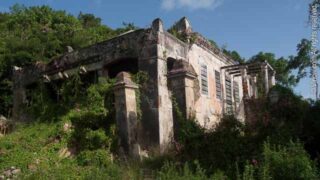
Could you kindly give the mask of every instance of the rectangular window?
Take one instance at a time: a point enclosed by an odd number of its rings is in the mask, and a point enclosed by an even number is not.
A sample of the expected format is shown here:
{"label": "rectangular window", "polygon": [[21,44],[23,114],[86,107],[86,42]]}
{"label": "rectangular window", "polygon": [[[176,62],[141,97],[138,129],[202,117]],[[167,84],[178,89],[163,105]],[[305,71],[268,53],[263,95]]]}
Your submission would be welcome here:
{"label": "rectangular window", "polygon": [[239,103],[240,102],[239,93],[239,84],[236,82],[234,82],[234,98],[236,103]]}
{"label": "rectangular window", "polygon": [[208,83],[207,70],[207,66],[205,65],[201,65],[201,90],[202,94],[208,95]]}
{"label": "rectangular window", "polygon": [[220,72],[216,71],[215,70],[215,75],[216,89],[216,98],[221,100],[222,98],[222,92],[221,88],[222,90],[221,85]]}
{"label": "rectangular window", "polygon": [[226,103],[227,113],[232,113],[232,94],[231,83],[231,79],[229,77],[225,77],[225,81],[226,93]]}

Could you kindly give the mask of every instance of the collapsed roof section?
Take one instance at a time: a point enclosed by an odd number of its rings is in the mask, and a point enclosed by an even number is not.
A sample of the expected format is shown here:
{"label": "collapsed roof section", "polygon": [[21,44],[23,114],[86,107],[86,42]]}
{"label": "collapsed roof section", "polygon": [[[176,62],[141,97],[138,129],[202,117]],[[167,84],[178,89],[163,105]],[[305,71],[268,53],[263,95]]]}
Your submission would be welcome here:
{"label": "collapsed roof section", "polygon": [[239,76],[241,76],[241,69],[246,69],[246,73],[249,75],[253,75],[256,74],[261,73],[264,67],[267,67],[268,73],[268,74],[272,74],[276,72],[275,71],[270,64],[266,61],[262,62],[257,62],[241,64],[226,66],[222,67],[221,70],[225,70],[225,72],[236,77]]}

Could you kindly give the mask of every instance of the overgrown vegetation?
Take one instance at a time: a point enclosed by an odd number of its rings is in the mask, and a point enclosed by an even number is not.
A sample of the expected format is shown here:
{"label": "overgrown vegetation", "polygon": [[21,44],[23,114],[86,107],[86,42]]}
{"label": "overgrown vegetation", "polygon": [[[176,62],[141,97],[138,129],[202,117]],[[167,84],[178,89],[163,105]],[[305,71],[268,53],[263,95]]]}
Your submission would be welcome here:
{"label": "overgrown vegetation", "polygon": [[193,33],[180,32],[178,29],[176,24],[174,24],[170,29],[169,27],[168,32],[174,36],[178,39],[182,41],[182,42],[189,43],[190,45],[194,44],[197,38],[197,35]]}
{"label": "overgrown vegetation", "polygon": [[[91,84],[82,80],[83,78],[76,74],[69,80],[60,85],[54,81],[50,85],[41,83],[30,93],[30,105],[26,110],[37,120],[30,124],[23,125],[15,132],[1,141],[0,150],[3,154],[0,159],[1,170],[4,170],[9,165],[22,168],[24,178],[39,178],[50,179],[59,173],[58,179],[79,178],[110,178],[118,179],[122,177],[121,168],[114,162],[114,157],[112,154],[118,150],[115,122],[113,100],[113,89],[114,80],[109,80],[100,78],[97,83]],[[15,144],[21,140],[25,142],[21,144]],[[72,90],[77,89],[77,91],[69,91]]]}
{"label": "overgrown vegetation", "polygon": [[[196,161],[205,171],[208,177],[212,174],[219,172],[231,179],[318,179],[319,177],[317,162],[320,150],[317,144],[318,133],[308,133],[311,129],[306,124],[313,122],[313,132],[320,132],[320,127],[318,123],[320,118],[318,113],[314,115],[315,109],[319,109],[318,103],[311,103],[294,94],[290,89],[276,85],[271,91],[271,93],[277,92],[278,97],[276,101],[270,99],[265,103],[261,111],[262,115],[257,117],[257,121],[254,127],[245,125],[241,123],[232,116],[225,116],[217,126],[215,130],[205,130],[193,120],[180,120],[180,128],[178,141],[180,149],[178,153],[174,155],[175,161],[179,161],[182,164]],[[309,115],[312,111],[314,113]]]}
{"label": "overgrown vegetation", "polygon": [[51,59],[67,52],[67,46],[71,47],[75,50],[105,40],[109,39],[127,31],[136,28],[133,23],[124,23],[123,27],[116,29],[112,29],[105,25],[101,24],[101,19],[96,17],[92,14],[88,14],[80,13],[78,17],[73,16],[64,11],[54,10],[48,6],[26,7],[18,4],[11,7],[10,12],[0,12],[0,113],[6,116],[10,116],[10,111],[12,107],[12,96],[11,92],[12,86],[12,79],[11,75],[13,66],[25,66],[37,62],[42,62],[46,63]]}
{"label": "overgrown vegetation", "polygon": [[[132,161],[121,157],[118,145],[117,132],[115,125],[115,115],[113,89],[114,80],[101,78],[89,79],[79,75],[74,75],[64,82],[39,83],[29,88],[28,97],[29,106],[25,109],[34,121],[27,124],[17,124],[13,133],[0,139],[0,172],[12,166],[20,167],[22,172],[19,178],[24,179],[142,179],[142,169],[150,170],[157,179],[215,179],[219,180],[232,179],[244,180],[259,179],[320,179],[318,162],[320,151],[320,101],[305,100],[293,93],[291,89],[281,86],[276,86],[271,90],[269,98],[261,102],[262,106],[254,126],[249,126],[240,122],[232,116],[225,116],[214,130],[207,130],[198,125],[195,119],[184,119],[179,111],[174,105],[179,125],[173,151],[163,156],[157,157],[151,157],[141,162]],[[0,87],[0,114],[10,114],[11,100],[10,89],[12,85],[10,77],[10,67],[14,65],[20,66],[29,64],[40,60],[46,62],[53,57],[65,52],[65,46],[71,46],[75,49],[110,38],[129,29],[135,28],[133,24],[128,24],[123,28],[113,30],[101,24],[101,20],[90,14],[81,14],[76,18],[62,11],[56,11],[46,6],[28,8],[16,5],[9,13],[0,13]],[[277,79],[278,83],[289,87],[295,84],[300,78],[305,76],[302,70],[310,66],[307,62],[309,49],[308,42],[302,41],[298,55],[289,61],[283,58],[276,59],[273,53],[261,53],[251,58],[250,62],[260,62],[266,60],[278,71]],[[147,75],[141,72],[133,76],[134,80],[142,89],[147,81]],[[141,93],[137,89],[138,120],[141,116],[140,103]],[[240,61],[244,59],[236,52],[225,51]],[[299,68],[298,77],[293,77],[290,70]],[[180,35],[173,29],[171,33],[186,41],[185,35]]]}

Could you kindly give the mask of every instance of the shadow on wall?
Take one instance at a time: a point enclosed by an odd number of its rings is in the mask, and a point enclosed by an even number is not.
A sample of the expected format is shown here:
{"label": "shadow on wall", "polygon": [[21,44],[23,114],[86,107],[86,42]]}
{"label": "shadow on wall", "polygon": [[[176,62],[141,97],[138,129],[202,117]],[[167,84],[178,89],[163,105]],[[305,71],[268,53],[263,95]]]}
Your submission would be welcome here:
{"label": "shadow on wall", "polygon": [[132,74],[134,74],[138,73],[139,70],[138,65],[138,59],[136,58],[127,58],[123,59],[119,59],[114,61],[114,62],[107,65],[103,68],[107,71],[107,74],[106,75],[110,78],[114,78],[118,75],[117,74],[123,71],[128,72]]}

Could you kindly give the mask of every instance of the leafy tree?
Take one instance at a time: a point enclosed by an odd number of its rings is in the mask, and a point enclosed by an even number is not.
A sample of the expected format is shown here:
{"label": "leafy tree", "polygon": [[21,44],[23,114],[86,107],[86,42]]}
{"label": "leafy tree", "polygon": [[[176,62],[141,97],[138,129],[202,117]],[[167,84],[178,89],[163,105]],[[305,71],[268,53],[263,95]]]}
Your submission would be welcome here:
{"label": "leafy tree", "polygon": [[319,178],[317,170],[314,162],[310,158],[306,151],[304,149],[302,143],[295,143],[291,141],[285,146],[280,145],[277,147],[272,147],[269,143],[265,143],[264,145],[262,162],[259,170],[260,172],[260,179],[317,179]]}
{"label": "leafy tree", "polygon": [[215,41],[210,39],[207,40],[211,43],[211,45],[215,47],[219,47]]}
{"label": "leafy tree", "polygon": [[[320,6],[320,0],[313,0],[309,5],[309,23],[311,23],[312,10],[312,6],[314,5],[318,5],[318,10],[319,13]],[[318,13],[318,16],[320,16],[320,14]]]}
{"label": "leafy tree", "polygon": [[81,11],[80,14],[79,13],[78,18],[82,24],[84,28],[97,27],[101,25],[101,18],[98,18],[96,17],[92,14],[83,14]]}
{"label": "leafy tree", "polygon": [[25,66],[38,61],[47,62],[54,57],[58,56],[66,52],[67,46],[70,46],[74,49],[78,49],[113,37],[128,30],[137,28],[132,23],[124,24],[124,27],[114,30],[106,26],[101,24],[101,19],[91,14],[86,14],[80,13],[77,18],[63,11],[58,10],[54,10],[48,6],[27,7],[20,5],[14,5],[8,13],[0,13],[0,114],[9,115],[10,109],[12,105],[12,82],[11,75],[13,66]]}
{"label": "leafy tree", "polygon": [[225,49],[223,49],[223,52],[229,56],[234,60],[238,62],[240,64],[244,64],[246,60],[244,59],[246,58],[241,57],[239,53],[238,52],[234,50],[232,51]]}
{"label": "leafy tree", "polygon": [[110,38],[115,36],[119,33],[107,26],[101,24],[101,19],[96,17],[92,14],[85,14],[81,12],[80,13],[78,16],[78,19],[80,22],[82,26],[83,30],[79,33],[79,37],[78,38],[85,43],[86,41],[87,43],[87,45],[93,44]]}
{"label": "leafy tree", "polygon": [[[306,77],[308,74],[306,70],[306,69],[311,68],[312,65],[311,60],[311,41],[306,39],[302,39],[300,43],[297,46],[297,55],[295,56],[291,56],[290,59],[288,66],[288,69],[296,69],[298,70],[297,77],[297,81],[298,81],[302,78]],[[320,57],[318,54],[317,59],[319,61]],[[319,65],[319,63],[318,62],[318,67]]]}
{"label": "leafy tree", "polygon": [[[226,45],[225,45],[221,48],[223,52],[224,53],[231,58],[240,64],[244,64],[246,60],[245,58],[241,57],[241,56],[237,51],[233,50],[228,50]],[[208,41],[210,42],[212,46],[219,48],[219,47],[215,41],[209,39]]]}
{"label": "leafy tree", "polygon": [[288,69],[289,62],[286,58],[282,57],[278,58],[275,57],[275,54],[271,53],[269,53],[259,52],[258,54],[252,57],[247,61],[250,62],[262,62],[266,61],[275,69],[276,73],[276,77],[277,82],[283,85],[288,87],[296,85],[297,81],[296,77],[293,74],[292,76],[292,71],[289,67]]}
{"label": "leafy tree", "polygon": [[132,23],[123,22],[122,25],[124,27],[118,28],[115,30],[116,34],[121,34],[131,30],[135,30],[139,28],[138,27],[134,25],[136,24]]}

